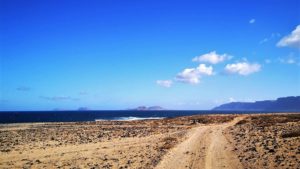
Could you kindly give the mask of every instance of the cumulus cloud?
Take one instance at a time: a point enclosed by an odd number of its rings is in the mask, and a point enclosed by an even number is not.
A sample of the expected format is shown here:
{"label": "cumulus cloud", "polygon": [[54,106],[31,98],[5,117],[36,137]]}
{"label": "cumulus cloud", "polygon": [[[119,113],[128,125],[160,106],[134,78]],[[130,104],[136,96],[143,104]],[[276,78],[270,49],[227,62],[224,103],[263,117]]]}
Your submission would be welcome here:
{"label": "cumulus cloud", "polygon": [[216,64],[232,58],[232,56],[226,54],[222,54],[222,55],[216,53],[216,51],[212,51],[212,52],[198,56],[192,59],[192,61],[197,62],[208,62],[206,63]]}
{"label": "cumulus cloud", "polygon": [[298,25],[295,30],[292,31],[291,34],[288,35],[282,38],[277,44],[278,47],[291,47],[300,48],[300,25]]}
{"label": "cumulus cloud", "polygon": [[176,79],[175,77],[176,81],[177,81],[185,83],[195,84],[199,83],[200,75],[197,73],[196,69],[192,68],[186,68],[188,69],[184,69],[181,73],[177,74]]}
{"label": "cumulus cloud", "polygon": [[32,89],[30,87],[22,86],[19,87],[15,89],[18,91],[30,91]]}
{"label": "cumulus cloud", "polygon": [[253,64],[246,62],[238,62],[240,63],[231,64],[227,64],[225,68],[225,71],[230,74],[237,74],[246,76],[247,75],[260,71],[261,67],[261,65],[255,63]]}
{"label": "cumulus cloud", "polygon": [[211,66],[206,66],[205,64],[201,64],[196,68],[188,68],[183,70],[182,72],[178,73],[176,77],[175,78],[176,81],[185,83],[194,84],[198,84],[200,81],[201,76],[204,75],[210,76],[213,75],[213,67]]}
{"label": "cumulus cloud", "polygon": [[168,88],[172,86],[173,83],[172,80],[157,80],[156,83],[157,85]]}
{"label": "cumulus cloud", "polygon": [[204,64],[200,64],[196,69],[200,75],[209,75],[207,76],[213,75],[213,67],[211,66],[207,66]]}
{"label": "cumulus cloud", "polygon": [[254,24],[256,20],[254,19],[253,19],[249,20],[250,25],[251,24]]}
{"label": "cumulus cloud", "polygon": [[41,100],[42,99],[53,101],[62,101],[75,100],[73,101],[78,100],[80,99],[76,98],[73,98],[69,96],[55,96],[51,97],[45,96],[40,96]]}

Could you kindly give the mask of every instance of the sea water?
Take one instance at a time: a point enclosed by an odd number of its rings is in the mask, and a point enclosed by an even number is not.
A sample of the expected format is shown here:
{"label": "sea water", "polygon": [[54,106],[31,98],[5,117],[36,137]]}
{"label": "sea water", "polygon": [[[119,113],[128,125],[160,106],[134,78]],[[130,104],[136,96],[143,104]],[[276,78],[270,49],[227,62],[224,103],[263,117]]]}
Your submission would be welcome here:
{"label": "sea water", "polygon": [[116,110],[112,111],[112,110],[107,111],[101,110],[103,111],[18,111],[4,112],[0,112],[0,123],[15,123],[38,122],[76,122],[89,121],[112,120],[136,120],[155,119],[170,118],[174,117],[195,115],[202,114],[235,114],[256,113],[267,113],[269,112],[256,111],[258,112],[252,111],[223,111],[201,110],[171,110],[149,111],[143,111],[121,110],[120,111]]}

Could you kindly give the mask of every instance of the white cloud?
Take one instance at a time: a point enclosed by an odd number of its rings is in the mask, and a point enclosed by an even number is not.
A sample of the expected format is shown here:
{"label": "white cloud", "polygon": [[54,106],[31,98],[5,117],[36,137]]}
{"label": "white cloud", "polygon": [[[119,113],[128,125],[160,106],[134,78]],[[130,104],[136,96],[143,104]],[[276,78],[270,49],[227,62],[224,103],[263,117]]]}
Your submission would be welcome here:
{"label": "white cloud", "polygon": [[249,20],[250,25],[251,24],[255,23],[256,20],[254,19],[250,19],[252,20]]}
{"label": "white cloud", "polygon": [[230,97],[229,100],[229,102],[236,102],[236,100],[232,97]]}
{"label": "white cloud", "polygon": [[175,79],[180,82],[186,83],[195,84],[199,83],[200,76],[197,72],[196,69],[192,68],[186,68],[188,69],[184,69],[183,72],[182,72],[178,74],[177,75]]}
{"label": "white cloud", "polygon": [[202,75],[209,75],[207,76],[213,75],[213,67],[211,66],[206,66],[205,64],[201,64],[196,68],[199,74]]}
{"label": "white cloud", "polygon": [[201,76],[204,75],[210,76],[213,75],[213,67],[211,66],[206,66],[205,64],[201,64],[196,68],[188,68],[183,70],[182,72],[178,73],[176,77],[175,78],[176,81],[185,83],[194,84],[198,84],[200,81]]}
{"label": "white cloud", "polygon": [[277,44],[278,47],[291,47],[300,48],[300,25],[298,25],[295,30],[292,31],[292,33],[282,38]]}
{"label": "white cloud", "polygon": [[240,63],[231,64],[227,64],[225,68],[225,70],[227,73],[234,74],[244,75],[244,76],[260,71],[261,67],[261,65],[254,63],[255,64],[251,64],[247,62],[238,62]]}
{"label": "white cloud", "polygon": [[198,56],[192,59],[192,61],[197,62],[208,62],[206,63],[216,64],[232,58],[232,56],[226,54],[222,54],[222,55],[216,53],[216,51],[212,51],[212,52]]}
{"label": "white cloud", "polygon": [[170,80],[157,80],[156,83],[157,85],[168,88],[172,86],[173,82]]}

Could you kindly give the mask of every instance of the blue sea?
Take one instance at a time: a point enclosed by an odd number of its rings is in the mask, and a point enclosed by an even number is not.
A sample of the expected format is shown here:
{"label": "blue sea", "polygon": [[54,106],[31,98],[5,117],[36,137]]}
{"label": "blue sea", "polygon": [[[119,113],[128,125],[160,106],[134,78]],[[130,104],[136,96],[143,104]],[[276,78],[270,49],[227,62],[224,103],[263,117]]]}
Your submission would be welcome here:
{"label": "blue sea", "polygon": [[174,110],[152,111],[135,111],[128,110],[124,111],[28,111],[0,112],[0,123],[16,123],[39,122],[77,122],[90,121],[113,120],[134,120],[155,119],[170,118],[174,117],[195,115],[204,114],[234,114],[257,113],[267,113],[269,112],[237,111],[222,111],[200,110],[195,110],[191,111],[185,110]]}

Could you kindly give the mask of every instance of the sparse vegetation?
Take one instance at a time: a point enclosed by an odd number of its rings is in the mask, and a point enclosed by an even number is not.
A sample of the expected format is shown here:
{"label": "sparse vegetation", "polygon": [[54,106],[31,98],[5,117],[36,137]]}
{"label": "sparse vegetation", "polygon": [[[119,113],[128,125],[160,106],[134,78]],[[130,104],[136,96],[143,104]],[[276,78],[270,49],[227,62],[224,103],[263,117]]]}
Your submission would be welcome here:
{"label": "sparse vegetation", "polygon": [[169,136],[167,137],[166,137],[162,140],[164,143],[164,145],[160,148],[165,149],[171,149],[173,146],[174,148],[174,146],[177,142],[177,138]]}
{"label": "sparse vegetation", "polygon": [[282,138],[287,138],[296,137],[300,137],[300,129],[295,129],[297,130],[287,131],[282,134]]}
{"label": "sparse vegetation", "polygon": [[236,123],[236,125],[242,125],[247,123],[249,121],[245,119],[242,120]]}
{"label": "sparse vegetation", "polygon": [[279,114],[277,115],[268,115],[252,116],[251,119],[253,124],[260,126],[270,126],[275,125],[279,123],[297,122],[299,122],[300,120],[300,114]]}
{"label": "sparse vegetation", "polygon": [[253,168],[300,168],[300,148],[300,114],[266,114],[262,115],[251,115],[243,120],[239,122],[234,126],[227,129],[227,131],[231,136],[229,137],[236,148],[234,150],[237,154],[244,167],[249,169]]}

